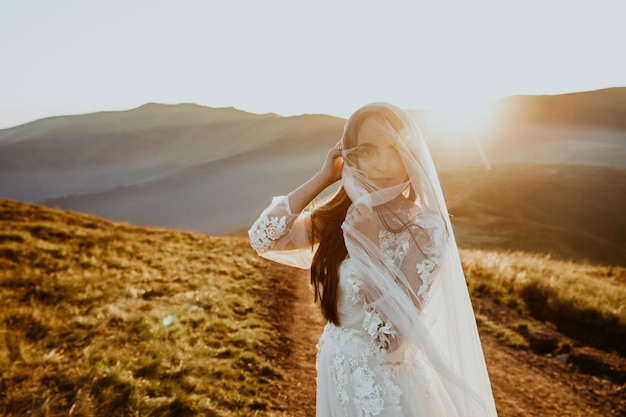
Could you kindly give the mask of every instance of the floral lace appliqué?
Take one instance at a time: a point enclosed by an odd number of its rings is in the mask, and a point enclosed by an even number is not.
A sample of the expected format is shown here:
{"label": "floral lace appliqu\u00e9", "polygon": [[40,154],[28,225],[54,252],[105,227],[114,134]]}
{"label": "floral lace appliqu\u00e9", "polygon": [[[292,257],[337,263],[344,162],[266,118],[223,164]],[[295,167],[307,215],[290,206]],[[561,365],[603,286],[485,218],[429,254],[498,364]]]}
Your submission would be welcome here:
{"label": "floral lace appliqu\u00e9", "polygon": [[[417,296],[424,302],[428,301],[429,291],[437,275],[442,257],[442,253],[444,241],[444,230],[438,221],[425,217],[420,220],[420,229],[427,230],[428,238],[423,241],[419,251],[426,257],[415,264],[416,272],[421,282],[417,290]],[[404,230],[398,233],[382,230],[379,233],[379,239],[380,247],[385,264],[391,269],[399,267],[407,256],[410,248],[411,233],[416,231],[414,224],[412,229]]]}
{"label": "floral lace appliqu\u00e9", "polygon": [[395,337],[395,331],[389,323],[385,323],[377,312],[372,309],[368,309],[365,313],[363,323],[363,327],[365,330],[379,346],[379,348],[384,348],[389,342],[389,337]]}
{"label": "floral lace appliqu\u00e9", "polygon": [[432,284],[437,268],[437,264],[430,259],[426,259],[416,264],[416,268],[418,274],[422,280],[422,284],[420,286],[418,290],[418,296],[422,298],[425,302],[428,298],[428,290]]}
{"label": "floral lace appliqu\u00e9", "polygon": [[347,376],[344,370],[343,363],[345,359],[344,355],[338,352],[332,359],[331,368],[334,372],[333,373],[335,384],[337,391],[338,398],[341,404],[346,405],[349,401],[349,397],[347,389]]}
{"label": "floral lace appliqu\u00e9", "polygon": [[384,399],[381,397],[380,388],[376,383],[374,379],[374,374],[371,369],[364,367],[360,367],[354,370],[353,376],[355,383],[354,390],[356,395],[355,402],[359,403],[361,410],[366,417],[370,415],[374,416],[378,415],[383,411],[385,404]]}
{"label": "floral lace appliqu\u00e9", "polygon": [[410,239],[410,234],[406,229],[400,233],[395,233],[385,230],[381,230],[379,233],[379,240],[384,262],[390,268],[395,268],[400,264],[408,252]]}
{"label": "floral lace appliqu\u00e9", "polygon": [[359,279],[355,271],[351,271],[346,277],[347,289],[347,298],[351,306],[355,307],[356,306],[364,305],[366,301],[365,302],[365,297],[362,291],[362,287],[363,283],[361,279]]}
{"label": "floral lace appliqu\u00e9", "polygon": [[422,281],[422,283],[418,289],[418,296],[424,301],[428,301],[429,291],[440,269],[440,265],[443,258],[442,254],[444,242],[444,229],[437,223],[429,223],[430,237],[430,243],[423,248],[424,252],[428,257],[416,264],[416,270]]}
{"label": "floral lace appliqu\u00e9", "polygon": [[271,247],[273,243],[286,233],[287,229],[287,217],[285,216],[280,217],[276,216],[267,216],[260,221],[257,228],[250,231],[250,244],[258,253],[262,253]]}
{"label": "floral lace appliqu\u00e9", "polygon": [[[392,380],[397,370],[392,366],[384,363],[384,356],[386,352],[378,347],[371,337],[356,329],[337,327],[328,322],[317,349],[331,349],[330,371],[335,384],[336,394],[339,401],[343,406],[345,415],[352,415],[348,410],[355,410],[358,417],[372,417],[382,415],[402,416],[399,406],[402,389]],[[371,323],[376,322],[375,317]]]}

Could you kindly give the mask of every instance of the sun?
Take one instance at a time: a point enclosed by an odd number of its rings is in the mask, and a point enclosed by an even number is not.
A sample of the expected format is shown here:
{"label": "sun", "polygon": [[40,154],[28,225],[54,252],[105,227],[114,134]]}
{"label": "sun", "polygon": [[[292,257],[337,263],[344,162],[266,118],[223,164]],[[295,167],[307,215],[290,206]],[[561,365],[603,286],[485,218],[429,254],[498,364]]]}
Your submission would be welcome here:
{"label": "sun", "polygon": [[447,101],[446,103],[432,106],[428,111],[428,121],[430,125],[440,131],[454,137],[459,136],[466,136],[484,127],[487,123],[491,112],[492,106],[490,102],[466,99],[455,98]]}
{"label": "sun", "polygon": [[429,129],[449,150],[470,149],[474,148],[478,154],[485,168],[490,169],[491,165],[483,148],[482,142],[490,127],[494,114],[494,102],[471,100],[470,99],[462,100],[458,98],[446,101],[445,105],[431,107],[427,112],[426,119]]}

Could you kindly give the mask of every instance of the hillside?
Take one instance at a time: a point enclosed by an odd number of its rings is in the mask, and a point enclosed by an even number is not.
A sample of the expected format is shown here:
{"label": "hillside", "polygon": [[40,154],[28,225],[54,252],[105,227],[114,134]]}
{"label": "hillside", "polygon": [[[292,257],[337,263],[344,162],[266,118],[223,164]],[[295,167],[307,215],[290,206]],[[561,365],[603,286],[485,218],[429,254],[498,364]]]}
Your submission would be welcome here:
{"label": "hillside", "polygon": [[43,416],[78,415],[83,416],[190,415],[223,416],[262,415],[274,405],[275,381],[283,373],[276,358],[284,353],[279,343],[277,308],[284,301],[279,283],[263,275],[266,268],[243,239],[218,237],[117,223],[91,216],[0,200],[0,326],[0,414],[7,416],[39,415]]}
{"label": "hillside", "polygon": [[[320,316],[308,288],[306,272],[263,261],[252,252],[245,238],[212,236],[112,222],[92,216],[4,200],[0,202],[0,284],[2,337],[0,347],[0,413],[7,416],[35,415],[126,416],[138,415],[312,417],[315,398],[315,342],[321,330]],[[626,270],[558,261],[521,253],[467,250],[461,252],[500,417],[527,416],[624,416],[626,412],[626,346],[623,342],[626,331]]]}
{"label": "hillside", "polygon": [[580,92],[565,94],[532,96],[512,96],[501,99],[494,103],[496,113],[495,117],[499,118],[503,124],[515,121],[521,121],[537,123],[564,124],[581,126],[592,125],[626,129],[626,87],[617,87],[598,90]]}
{"label": "hillside", "polygon": [[[626,265],[626,222],[621,209],[626,203],[626,170],[606,167],[558,164],[498,164],[489,169],[475,167],[441,172],[442,186],[461,246],[469,248],[495,249],[500,248],[552,254],[556,257],[612,265]],[[302,146],[291,154],[299,157],[284,158],[279,169],[276,148],[271,147],[185,170],[176,175],[95,195],[79,196],[44,201],[46,205],[63,207],[139,224],[166,224],[173,228],[224,234],[246,229],[274,195],[284,194],[306,180],[324,154],[317,154]]]}
{"label": "hillside", "polygon": [[540,164],[504,164],[495,166],[490,170],[479,168],[469,168],[441,173],[441,180],[449,211],[453,217],[457,240],[462,247],[481,249],[500,249],[515,250],[533,253],[548,253],[557,258],[611,265],[626,265],[626,220],[623,215],[623,208],[626,203],[626,170],[591,166]]}
{"label": "hillside", "polygon": [[[163,176],[98,193],[43,200],[41,204],[91,213],[104,217],[138,224],[167,226],[173,228],[220,234],[225,234],[249,225],[257,215],[261,204],[274,193],[279,193],[295,184],[306,180],[311,173],[319,169],[319,161],[323,160],[327,151],[338,140],[326,124],[328,119],[318,116],[283,119],[283,129],[291,128],[292,134],[281,134],[272,138],[272,143],[214,161],[206,162],[175,171]],[[308,128],[296,133],[296,127],[307,124]]]}
{"label": "hillside", "polygon": [[177,176],[179,171],[240,155],[275,143],[280,147],[285,138],[292,138],[295,143],[316,141],[331,131],[334,139],[344,122],[331,116],[313,115],[287,118],[273,114],[256,115],[231,108],[212,108],[189,104],[173,105],[149,104],[127,111],[103,112],[83,115],[48,118],[0,131],[0,197],[32,202],[72,195],[97,193],[135,184],[140,184],[171,175]]}
{"label": "hillside", "polygon": [[[326,115],[307,115],[284,117],[274,114],[256,115],[232,108],[210,108],[192,104],[166,105],[151,103],[132,110],[48,118],[0,131],[0,197],[90,213],[114,220],[218,234],[230,233],[246,227],[267,203],[268,195],[288,192],[317,170],[327,151],[341,136],[344,120]],[[626,129],[611,120],[622,120],[624,89],[617,88],[569,95],[514,97],[504,100],[508,103],[528,103],[546,110],[544,118],[514,117],[527,104],[504,106],[501,112],[492,112],[491,120],[455,135],[435,123],[422,111],[413,112],[419,120],[439,171],[492,164],[513,163],[581,164],[625,169],[626,155]],[[559,116],[559,109],[571,107],[575,120]]]}

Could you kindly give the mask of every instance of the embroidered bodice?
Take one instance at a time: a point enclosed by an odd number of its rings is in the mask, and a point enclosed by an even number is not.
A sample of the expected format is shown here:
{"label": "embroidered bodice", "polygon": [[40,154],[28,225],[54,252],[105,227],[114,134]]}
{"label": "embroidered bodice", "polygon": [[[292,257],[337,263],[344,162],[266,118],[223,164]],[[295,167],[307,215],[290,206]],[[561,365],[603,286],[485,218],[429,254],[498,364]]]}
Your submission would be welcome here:
{"label": "embroidered bodice", "polygon": [[329,351],[330,361],[330,372],[339,401],[346,415],[351,415],[347,409],[352,409],[358,417],[380,416],[384,409],[386,413],[395,410],[395,415],[400,416],[399,403],[402,390],[394,381],[398,366],[386,360],[388,353],[384,346],[396,335],[391,325],[384,322],[376,312],[368,306],[362,291],[362,283],[348,258],[341,263],[338,302],[338,310],[341,323],[341,328],[328,322],[318,344],[318,352]]}
{"label": "embroidered bodice", "polygon": [[[415,268],[416,275],[420,282],[417,286],[417,295],[422,303],[428,302],[428,291],[433,283],[438,271],[444,248],[445,238],[443,229],[434,217],[422,216],[417,219],[416,223],[399,232],[384,230],[379,231],[379,243],[384,262],[390,268],[402,267],[407,261],[411,264],[408,268]],[[407,256],[411,257],[411,260],[406,260]],[[414,254],[411,256],[412,245]],[[404,269],[408,269],[405,264]]]}
{"label": "embroidered bodice", "polygon": [[[404,416],[401,405],[402,388],[398,383],[398,373],[410,372],[423,378],[422,388],[424,395],[428,395],[427,364],[419,359],[419,355],[412,351],[409,361],[392,322],[386,322],[368,302],[364,290],[364,284],[352,259],[348,256],[340,265],[337,305],[341,327],[328,322],[318,344],[318,363],[323,361],[323,366],[318,367],[318,378],[327,379],[325,385],[345,415],[364,417],[382,416],[399,417]],[[379,232],[378,243],[385,264],[389,269],[401,271],[411,283],[412,289],[419,299],[420,309],[427,301],[429,291],[437,277],[444,236],[443,230],[434,218],[416,216],[416,222],[398,233],[384,229]],[[305,220],[308,214],[295,215],[291,212],[287,197],[276,197],[255,223],[249,231],[250,243],[257,252],[266,258],[302,268],[308,268],[315,250],[311,243]]]}

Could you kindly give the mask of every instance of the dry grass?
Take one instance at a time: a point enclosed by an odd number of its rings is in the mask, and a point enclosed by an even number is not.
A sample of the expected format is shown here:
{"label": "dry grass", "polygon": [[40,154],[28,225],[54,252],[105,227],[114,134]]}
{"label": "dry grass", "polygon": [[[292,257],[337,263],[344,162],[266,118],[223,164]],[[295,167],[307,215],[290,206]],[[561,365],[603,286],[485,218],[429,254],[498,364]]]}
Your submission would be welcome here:
{"label": "dry grass", "polygon": [[479,297],[486,296],[519,312],[554,326],[562,333],[571,338],[590,346],[594,346],[607,351],[616,351],[622,355],[626,354],[626,283],[626,268],[584,265],[551,259],[547,256],[533,255],[517,252],[470,250],[463,250],[461,256],[471,294]]}
{"label": "dry grass", "polygon": [[[266,271],[266,265],[253,253],[244,237],[218,237],[110,222],[91,216],[0,200],[0,366],[0,414],[8,416],[164,416],[270,416],[279,414],[280,404],[276,404],[276,381],[283,377],[282,360],[289,352],[278,327],[288,308],[281,280]],[[575,343],[576,364],[592,375],[612,375],[617,381],[624,377],[620,358],[604,370],[592,369],[605,364],[596,351],[585,351],[585,344],[623,353],[626,333],[626,268],[583,265],[515,252],[463,250],[461,256],[474,301],[490,300],[518,314],[509,321],[477,311],[477,320],[481,329],[494,334],[503,344],[537,352],[536,343],[546,331],[536,324],[557,329],[567,337],[558,336],[546,352],[569,351]]]}
{"label": "dry grass", "polygon": [[493,334],[496,338],[496,339],[505,344],[514,348],[524,349],[528,349],[530,346],[529,342],[521,335],[513,330],[491,320],[483,314],[477,313],[476,316],[476,321],[479,327],[483,330]]}
{"label": "dry grass", "polygon": [[44,416],[107,416],[190,415],[223,416],[270,415],[273,394],[270,382],[280,377],[281,371],[271,358],[276,348],[277,331],[268,316],[268,307],[273,301],[263,281],[261,262],[242,238],[223,238],[152,228],[141,228],[102,220],[95,217],[0,200],[0,354],[0,413],[7,416],[27,415]]}

